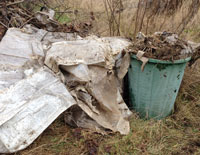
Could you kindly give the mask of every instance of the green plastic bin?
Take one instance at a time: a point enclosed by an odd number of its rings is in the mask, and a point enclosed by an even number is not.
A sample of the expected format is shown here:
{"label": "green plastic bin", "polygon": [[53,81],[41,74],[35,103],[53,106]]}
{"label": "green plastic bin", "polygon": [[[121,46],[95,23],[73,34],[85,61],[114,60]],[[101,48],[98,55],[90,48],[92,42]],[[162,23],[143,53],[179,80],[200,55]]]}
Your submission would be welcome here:
{"label": "green plastic bin", "polygon": [[128,74],[129,88],[129,95],[131,103],[132,108],[137,112],[138,112],[141,118],[149,119],[153,118],[156,119],[160,119],[164,118],[170,114],[173,110],[175,101],[179,90],[184,73],[185,68],[187,63],[191,58],[190,57],[185,59],[177,60],[173,62],[171,61],[164,61],[153,59],[149,59],[148,63],[146,64],[143,73],[141,69],[142,62],[138,60],[135,55],[131,55],[131,64],[129,68]]}

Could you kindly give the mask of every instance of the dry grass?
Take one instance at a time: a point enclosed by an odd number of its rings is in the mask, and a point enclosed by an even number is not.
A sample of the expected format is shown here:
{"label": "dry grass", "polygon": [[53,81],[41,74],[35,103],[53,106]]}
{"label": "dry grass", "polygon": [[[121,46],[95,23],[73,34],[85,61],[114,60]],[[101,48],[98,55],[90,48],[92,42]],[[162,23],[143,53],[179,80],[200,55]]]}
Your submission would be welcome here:
{"label": "dry grass", "polygon": [[[127,37],[134,38],[138,31],[141,31],[146,34],[151,34],[157,31],[168,31],[175,32],[181,34],[183,38],[194,40],[199,40],[200,36],[199,28],[200,21],[198,20],[200,15],[200,9],[199,11],[200,4],[200,0],[166,0],[166,3],[162,3],[161,1],[153,0],[147,0],[149,1],[142,0],[46,0],[45,3],[50,7],[60,12],[62,22],[71,22],[73,23],[85,21],[92,21],[93,25],[92,33],[103,36],[114,35],[119,35]],[[94,14],[95,20],[91,20],[91,13]],[[147,3],[145,2],[152,1],[152,3]],[[36,0],[40,1],[44,2],[44,0]]]}

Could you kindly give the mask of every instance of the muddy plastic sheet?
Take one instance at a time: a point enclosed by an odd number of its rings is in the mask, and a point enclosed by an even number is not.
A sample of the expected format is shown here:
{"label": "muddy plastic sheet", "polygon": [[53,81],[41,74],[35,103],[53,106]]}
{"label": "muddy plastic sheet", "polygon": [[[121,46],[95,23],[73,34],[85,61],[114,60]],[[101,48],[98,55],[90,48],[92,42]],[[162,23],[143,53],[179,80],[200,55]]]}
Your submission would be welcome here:
{"label": "muddy plastic sheet", "polygon": [[33,142],[53,121],[63,112],[71,106],[77,104],[66,88],[63,83],[60,82],[59,78],[54,75],[50,70],[45,67],[34,73],[26,79],[22,80],[15,85],[11,87],[6,91],[0,94],[0,106],[1,111],[0,116],[1,120],[0,125],[0,152],[2,153],[15,152],[25,148]]}
{"label": "muddy plastic sheet", "polygon": [[[123,100],[119,92],[119,90],[117,86],[117,80],[115,76],[111,73],[107,74],[108,70],[104,68],[96,66],[89,66],[87,75],[88,74],[90,78],[86,85],[87,86],[82,86],[81,84],[76,86],[71,93],[76,99],[77,102],[79,106],[88,116],[94,120],[94,123],[90,123],[87,128],[89,127],[93,129],[95,128],[97,132],[103,132],[101,130],[102,126],[105,129],[109,129],[115,132],[118,131],[122,134],[126,134],[129,133],[129,123],[126,119],[128,118],[131,113],[128,109]],[[73,78],[73,81],[67,80],[67,85],[70,87],[73,82],[79,82],[79,80],[74,80]],[[73,119],[72,117],[73,122],[78,123],[82,120],[82,117],[81,117]],[[77,124],[78,127],[86,127],[81,124]],[[82,81],[86,79],[86,78],[80,80],[80,84],[81,82]],[[66,79],[68,79],[68,76],[66,76]],[[100,125],[97,126],[96,123]],[[67,71],[67,68],[64,69]],[[66,123],[70,124],[69,122]],[[101,128],[98,127],[101,126]]]}
{"label": "muddy plastic sheet", "polygon": [[[117,82],[118,82],[113,69],[112,69],[115,65],[115,59],[121,55],[121,51],[129,45],[129,41],[118,38],[113,39],[111,44],[110,38],[105,38],[89,37],[82,40],[65,42],[61,42],[52,44],[52,47],[48,50],[46,55],[45,64],[55,72],[57,73],[61,71],[63,74],[65,82],[68,87],[71,91],[71,93],[76,100],[79,106],[89,117],[93,119],[95,123],[93,127],[90,125],[91,128],[95,128],[96,123],[105,129],[109,129],[115,132],[118,131],[122,134],[128,134],[130,129],[128,120],[127,119],[131,113],[126,105],[123,100],[120,93]],[[72,122],[78,124],[83,117],[73,118],[73,114],[70,121],[67,119],[68,123]],[[116,43],[120,43],[125,46],[120,46]],[[84,127],[81,125],[77,125],[80,127]]]}
{"label": "muddy plastic sheet", "polygon": [[99,38],[95,36],[91,36],[84,39],[77,40],[73,41],[65,41],[53,43],[51,47],[48,51],[47,56],[45,59],[45,62],[53,71],[58,72],[59,68],[59,65],[66,65],[70,66],[79,64],[96,65],[104,67],[112,70],[115,65],[116,60],[121,58],[122,57],[121,53],[123,49],[127,48],[130,44],[130,42],[125,39],[117,37],[113,37],[113,40],[109,37]]}
{"label": "muddy plastic sheet", "polygon": [[[36,33],[30,34],[27,32],[28,33],[24,33],[22,32],[26,30],[22,30],[15,28],[10,28],[0,43],[0,56],[8,57],[11,56],[17,58],[25,59],[25,60],[29,59],[35,55],[44,56],[44,55],[41,42],[40,41],[43,36],[44,33],[40,34],[41,33]],[[4,60],[2,63],[5,64]],[[3,60],[5,59],[0,59]],[[21,63],[21,60],[20,61]],[[16,64],[15,65],[16,67]]]}
{"label": "muddy plastic sheet", "polygon": [[25,28],[21,29],[15,28],[10,28],[6,33],[6,34],[0,43],[0,92],[5,88],[9,87],[10,85],[14,84],[18,81],[19,81],[25,77],[24,70],[25,68],[29,68],[33,67],[34,64],[38,65],[43,66],[44,61],[43,63],[45,52],[45,50],[49,48],[51,44],[51,43],[70,40],[74,40],[81,39],[81,37],[75,34],[70,33],[52,32],[48,32],[44,30],[33,27],[30,25],[26,25]]}
{"label": "muddy plastic sheet", "polygon": [[37,32],[39,33],[34,32],[30,33],[31,32],[24,32],[24,30],[22,30],[15,28],[10,28],[6,33],[6,34],[0,43],[0,92],[4,89],[5,89],[19,81],[24,78],[24,67],[29,65],[32,66],[32,64],[28,64],[32,61],[41,61],[44,56],[42,45],[40,41],[40,40],[44,34],[45,31],[41,30]]}
{"label": "muddy plastic sheet", "polygon": [[0,153],[6,153],[15,152],[25,148],[33,142],[56,118],[64,111],[76,103],[65,86],[53,72],[43,65],[44,54],[41,41],[47,31],[36,29],[24,29],[22,30],[13,28],[8,30],[4,38],[0,43],[0,115]]}

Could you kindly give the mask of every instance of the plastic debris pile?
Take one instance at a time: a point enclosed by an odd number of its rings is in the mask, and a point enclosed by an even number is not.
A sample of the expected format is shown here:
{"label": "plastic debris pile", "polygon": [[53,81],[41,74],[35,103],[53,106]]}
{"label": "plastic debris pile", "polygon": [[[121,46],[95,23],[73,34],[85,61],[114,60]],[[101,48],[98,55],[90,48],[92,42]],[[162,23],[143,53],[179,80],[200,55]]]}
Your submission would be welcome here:
{"label": "plastic debris pile", "polygon": [[0,43],[0,129],[0,153],[7,153],[15,152],[25,148],[33,142],[59,115],[65,111],[65,122],[71,125],[91,129],[98,132],[105,133],[106,129],[123,134],[128,134],[130,129],[128,118],[131,114],[128,108],[124,102],[121,95],[122,91],[122,80],[127,71],[129,65],[128,56],[122,52],[131,44],[128,40],[121,38],[99,38],[95,36],[91,36],[83,38],[73,33],[50,32],[27,25],[22,29],[14,28],[10,28]]}

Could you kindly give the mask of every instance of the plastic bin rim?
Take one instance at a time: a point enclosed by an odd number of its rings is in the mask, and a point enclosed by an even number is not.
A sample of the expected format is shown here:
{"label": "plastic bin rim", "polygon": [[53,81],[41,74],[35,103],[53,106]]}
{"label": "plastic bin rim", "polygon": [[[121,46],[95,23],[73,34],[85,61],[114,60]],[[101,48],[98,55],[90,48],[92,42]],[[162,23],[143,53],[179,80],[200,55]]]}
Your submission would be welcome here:
{"label": "plastic bin rim", "polygon": [[[191,60],[191,57],[186,57],[188,58],[173,61],[165,60],[161,60],[149,58],[149,61],[147,62],[153,63],[168,64],[178,64],[185,63]],[[131,58],[137,59],[136,55],[132,54],[131,53]]]}

